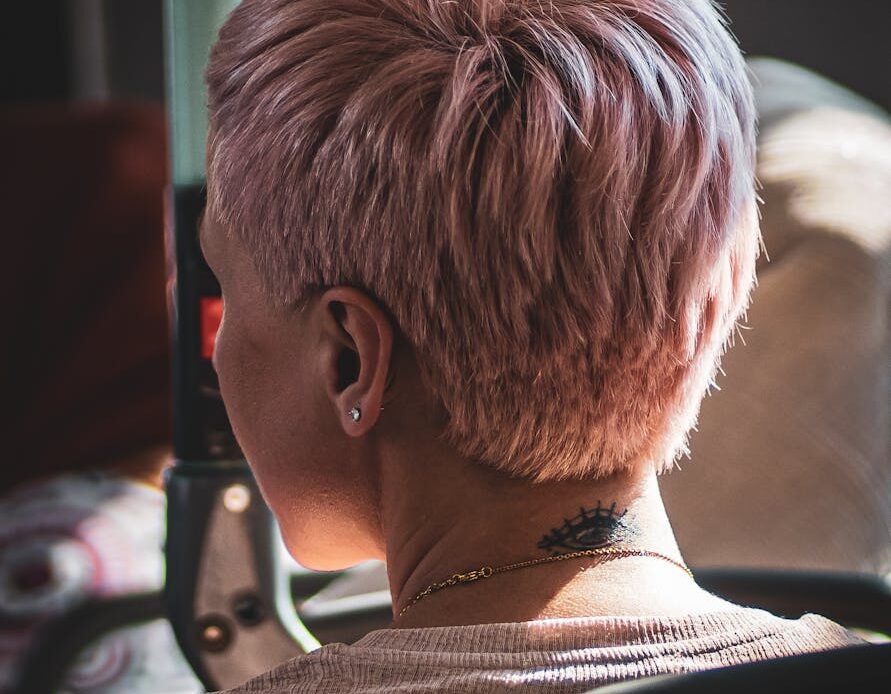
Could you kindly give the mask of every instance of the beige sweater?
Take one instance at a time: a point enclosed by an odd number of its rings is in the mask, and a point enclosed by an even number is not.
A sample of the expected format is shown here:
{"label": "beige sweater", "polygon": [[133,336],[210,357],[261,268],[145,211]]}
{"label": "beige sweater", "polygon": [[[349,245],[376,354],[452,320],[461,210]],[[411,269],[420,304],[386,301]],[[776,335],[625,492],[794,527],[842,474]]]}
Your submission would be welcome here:
{"label": "beige sweater", "polygon": [[371,632],[353,645],[333,644],[296,658],[230,692],[275,694],[363,692],[490,692],[513,691],[584,692],[596,686],[655,675],[689,672],[765,659],[861,644],[860,639],[820,616],[807,615],[797,620],[784,620],[761,610],[741,609],[684,618],[632,618],[610,617],[559,619],[519,623],[414,629],[388,629]]}

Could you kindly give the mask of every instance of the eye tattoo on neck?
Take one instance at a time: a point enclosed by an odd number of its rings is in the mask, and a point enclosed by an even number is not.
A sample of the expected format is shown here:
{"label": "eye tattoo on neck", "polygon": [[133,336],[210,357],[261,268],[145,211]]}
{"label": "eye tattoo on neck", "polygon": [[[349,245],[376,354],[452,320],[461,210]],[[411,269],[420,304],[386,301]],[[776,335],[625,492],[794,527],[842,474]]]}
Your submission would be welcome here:
{"label": "eye tattoo on neck", "polygon": [[597,507],[592,509],[580,508],[580,513],[572,518],[565,519],[562,526],[554,528],[538,542],[537,547],[548,552],[553,556],[576,551],[599,548],[615,544],[633,536],[636,531],[626,518],[627,510],[617,511],[617,505],[615,501],[608,507],[604,507],[599,500]]}

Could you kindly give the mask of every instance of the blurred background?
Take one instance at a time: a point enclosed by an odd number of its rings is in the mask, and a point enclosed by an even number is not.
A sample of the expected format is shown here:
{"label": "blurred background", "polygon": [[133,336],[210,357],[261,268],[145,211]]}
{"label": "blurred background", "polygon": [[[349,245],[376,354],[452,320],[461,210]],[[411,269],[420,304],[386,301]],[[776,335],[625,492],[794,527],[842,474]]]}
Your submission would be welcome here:
{"label": "blurred background", "polygon": [[[200,207],[204,118],[201,73],[214,28],[234,2],[221,0],[46,0],[6,4],[0,30],[0,189],[7,268],[0,280],[2,313],[15,332],[0,348],[5,369],[0,476],[0,693],[52,691],[50,673],[77,692],[199,691],[203,688],[179,652],[157,596],[164,582],[165,499],[161,475],[173,457],[169,282],[173,247],[164,237],[172,222],[189,230]],[[746,54],[788,60],[751,60],[762,120],[759,160],[766,251],[744,341],[727,355],[720,391],[706,400],[690,459],[662,480],[666,501],[687,560],[694,568],[807,571],[836,581],[787,583],[799,595],[826,584],[849,602],[786,605],[787,613],[816,608],[838,619],[876,612],[868,598],[891,573],[891,291],[891,51],[891,3],[879,0],[730,0],[723,4]],[[389,601],[380,565],[341,576],[317,576],[289,564],[291,596],[319,640],[348,640],[387,622]],[[218,306],[211,301],[194,314],[197,356],[196,407],[208,417],[192,421],[189,403],[178,412],[180,427],[208,437],[196,442],[178,437],[177,451],[196,450],[193,458],[237,456],[215,395],[209,361]],[[94,601],[130,600],[114,609],[153,622],[105,637],[84,651],[83,614],[98,625]],[[226,622],[204,624],[197,649],[227,657]],[[240,652],[245,668],[201,673],[205,683],[231,684],[258,669]],[[263,622],[259,602],[241,601],[231,628]],[[24,671],[45,675],[43,684],[11,688]],[[236,507],[253,493],[247,482],[232,485]],[[192,291],[213,297],[213,279],[204,276]],[[66,655],[51,666],[46,644]],[[232,561],[221,555],[217,568],[225,572]],[[202,561],[214,561],[213,551],[202,547]]]}

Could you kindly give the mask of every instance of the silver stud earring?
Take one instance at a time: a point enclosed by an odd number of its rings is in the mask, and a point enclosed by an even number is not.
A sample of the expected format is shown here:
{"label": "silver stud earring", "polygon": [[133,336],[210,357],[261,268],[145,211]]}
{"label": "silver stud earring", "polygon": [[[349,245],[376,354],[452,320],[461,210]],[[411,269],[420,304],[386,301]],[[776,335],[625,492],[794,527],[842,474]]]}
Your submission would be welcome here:
{"label": "silver stud earring", "polygon": [[361,411],[358,405],[356,405],[348,412],[348,416],[356,423],[360,421],[361,417]]}

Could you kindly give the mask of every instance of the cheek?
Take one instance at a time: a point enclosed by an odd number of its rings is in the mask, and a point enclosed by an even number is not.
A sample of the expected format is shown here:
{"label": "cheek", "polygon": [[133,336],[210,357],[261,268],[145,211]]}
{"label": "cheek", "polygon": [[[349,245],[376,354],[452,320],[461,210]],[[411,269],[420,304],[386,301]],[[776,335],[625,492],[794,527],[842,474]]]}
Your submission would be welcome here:
{"label": "cheek", "polygon": [[275,496],[274,492],[294,485],[299,466],[295,464],[301,453],[313,445],[316,428],[312,426],[311,413],[305,411],[305,400],[300,396],[299,371],[288,367],[287,351],[279,347],[273,336],[276,328],[247,313],[227,307],[217,336],[215,360],[221,391],[232,428],[265,496]]}
{"label": "cheek", "polygon": [[259,362],[250,356],[251,348],[244,335],[249,334],[249,328],[241,324],[237,312],[225,307],[222,321],[216,339],[214,354],[214,363],[217,373],[221,392],[233,430],[242,449],[250,460],[253,434],[257,421],[262,422],[256,410],[260,402],[255,391],[258,386],[258,374],[254,366]]}
{"label": "cheek", "polygon": [[330,413],[330,405],[308,369],[299,367],[306,348],[301,344],[280,345],[272,336],[277,328],[247,313],[244,321],[238,310],[228,307],[217,337],[215,358],[221,389],[234,432],[265,498],[278,520],[287,546],[296,559],[306,566],[324,570],[340,569],[367,558],[379,556],[368,549],[377,543],[369,539],[368,528],[373,526],[368,499],[369,485],[360,471],[350,464],[351,451]]}

